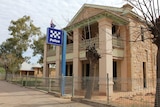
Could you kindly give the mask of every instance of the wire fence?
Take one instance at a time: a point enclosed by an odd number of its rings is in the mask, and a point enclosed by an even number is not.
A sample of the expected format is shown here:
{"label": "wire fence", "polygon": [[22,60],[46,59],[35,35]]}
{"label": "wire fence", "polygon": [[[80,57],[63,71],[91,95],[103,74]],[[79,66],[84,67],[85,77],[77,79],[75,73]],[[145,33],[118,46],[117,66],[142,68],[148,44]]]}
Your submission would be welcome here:
{"label": "wire fence", "polygon": [[[101,103],[115,106],[116,107],[154,107],[155,91],[155,80],[153,79],[148,79],[144,81],[145,80],[140,78],[136,79],[106,78],[102,78],[80,77],[74,77],[70,76],[54,78],[46,78],[31,76],[10,75],[7,76],[7,81],[16,84],[26,87],[34,88],[56,94],[56,95],[63,96],[68,96],[74,98],[78,98],[82,99],[85,98],[86,94],[90,93],[91,89],[93,90],[91,100]],[[4,75],[0,75],[0,79],[4,79]],[[63,88],[62,86],[62,82],[64,86]]]}
{"label": "wire fence", "polygon": [[5,74],[4,73],[0,73],[0,80],[4,80],[5,78]]}

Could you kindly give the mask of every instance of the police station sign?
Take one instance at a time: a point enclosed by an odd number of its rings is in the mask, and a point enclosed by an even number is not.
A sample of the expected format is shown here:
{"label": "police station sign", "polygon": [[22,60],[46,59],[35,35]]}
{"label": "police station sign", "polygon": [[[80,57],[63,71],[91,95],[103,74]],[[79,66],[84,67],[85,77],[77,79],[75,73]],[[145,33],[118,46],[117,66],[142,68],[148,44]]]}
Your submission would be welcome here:
{"label": "police station sign", "polygon": [[62,45],[63,35],[63,31],[61,30],[55,29],[51,27],[47,28],[47,43],[50,44],[57,45],[61,46]]}
{"label": "police station sign", "polygon": [[[58,46],[62,46],[62,54],[61,54],[62,56],[61,61],[62,59],[61,64],[61,73],[62,77],[66,75],[66,55],[67,39],[67,32],[65,30],[61,30],[55,29],[55,25],[53,23],[51,19],[50,27],[47,28],[47,36],[46,40],[47,44],[57,45]],[[63,97],[65,90],[65,78],[61,78],[61,93]]]}

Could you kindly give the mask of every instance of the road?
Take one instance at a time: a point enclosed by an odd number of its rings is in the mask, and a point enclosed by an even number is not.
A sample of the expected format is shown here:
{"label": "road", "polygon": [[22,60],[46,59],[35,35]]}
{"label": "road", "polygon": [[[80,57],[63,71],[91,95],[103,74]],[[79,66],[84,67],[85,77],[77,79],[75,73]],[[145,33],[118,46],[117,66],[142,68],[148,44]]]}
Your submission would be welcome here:
{"label": "road", "polygon": [[0,107],[93,107],[91,106],[75,102],[70,101],[70,99],[66,99],[54,97],[53,95],[50,95],[46,93],[30,89],[15,85],[4,81],[0,81]]}

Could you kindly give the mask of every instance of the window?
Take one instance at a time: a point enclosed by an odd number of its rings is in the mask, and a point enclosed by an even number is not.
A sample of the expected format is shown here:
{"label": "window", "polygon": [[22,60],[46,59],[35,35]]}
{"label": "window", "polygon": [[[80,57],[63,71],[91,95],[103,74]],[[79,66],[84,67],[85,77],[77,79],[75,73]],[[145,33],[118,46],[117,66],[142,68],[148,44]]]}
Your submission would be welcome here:
{"label": "window", "polygon": [[82,29],[82,40],[86,39],[90,39],[98,36],[99,32],[98,29],[99,31],[98,27],[98,23],[96,22],[90,25],[84,26]]}
{"label": "window", "polygon": [[82,33],[84,37],[82,38],[86,39],[90,39],[91,38],[90,35],[91,37],[90,32],[90,27],[86,26],[83,28],[83,29]]}
{"label": "window", "polygon": [[67,44],[73,43],[73,31],[69,32],[67,32]]}
{"label": "window", "polygon": [[53,45],[49,44],[48,47],[49,51],[51,49],[53,49]]}
{"label": "window", "polygon": [[113,61],[113,78],[117,78],[117,62],[115,61]]}
{"label": "window", "polygon": [[38,74],[40,74],[40,69],[36,69],[38,70],[37,73]]}
{"label": "window", "polygon": [[120,35],[120,27],[116,25],[112,25],[112,36],[119,37]]}
{"label": "window", "polygon": [[143,62],[143,87],[146,88],[147,86],[146,71],[146,62]]}
{"label": "window", "polygon": [[139,28],[141,29],[141,40],[144,41],[144,28],[143,27]]}

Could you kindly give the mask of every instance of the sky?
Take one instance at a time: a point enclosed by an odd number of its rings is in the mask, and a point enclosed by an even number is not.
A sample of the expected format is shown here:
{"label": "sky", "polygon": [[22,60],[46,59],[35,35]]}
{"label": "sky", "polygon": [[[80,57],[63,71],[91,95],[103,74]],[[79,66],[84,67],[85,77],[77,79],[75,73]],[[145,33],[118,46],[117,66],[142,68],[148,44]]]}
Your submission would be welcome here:
{"label": "sky", "polygon": [[[13,20],[15,21],[25,15],[30,16],[33,21],[33,24],[36,26],[41,28],[42,33],[46,34],[46,28],[50,26],[51,19],[56,26],[57,29],[61,29],[65,27],[78,11],[83,5],[84,3],[101,5],[112,6],[121,7],[125,2],[122,0],[0,0],[0,44],[6,40],[7,38],[11,37],[8,28],[10,24],[11,20]],[[37,59],[38,61],[39,56],[38,56],[30,58],[31,63],[36,63]],[[32,50],[29,49],[24,55],[25,56],[32,56]]]}

